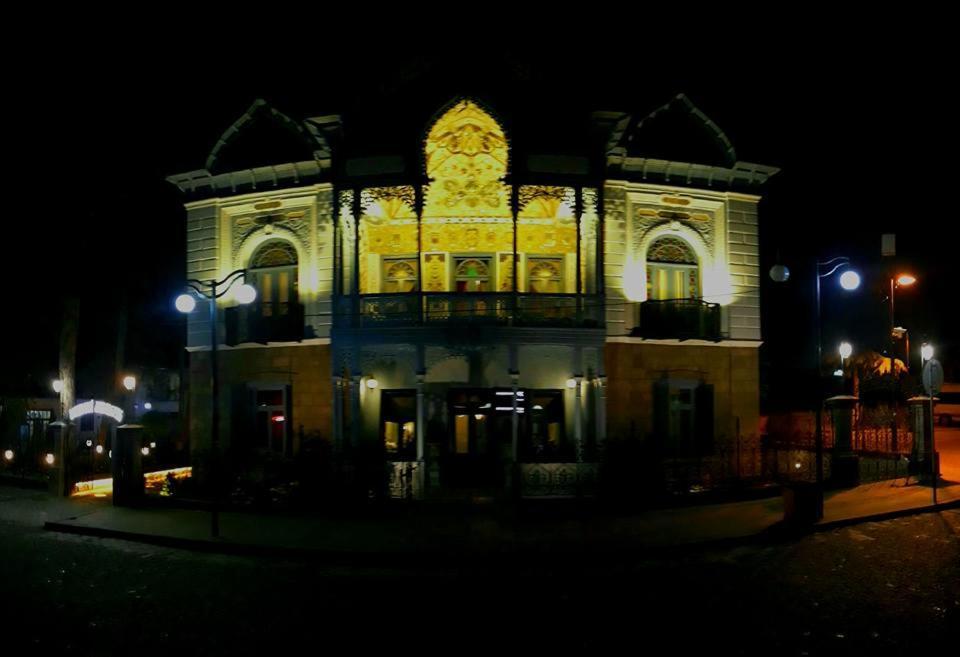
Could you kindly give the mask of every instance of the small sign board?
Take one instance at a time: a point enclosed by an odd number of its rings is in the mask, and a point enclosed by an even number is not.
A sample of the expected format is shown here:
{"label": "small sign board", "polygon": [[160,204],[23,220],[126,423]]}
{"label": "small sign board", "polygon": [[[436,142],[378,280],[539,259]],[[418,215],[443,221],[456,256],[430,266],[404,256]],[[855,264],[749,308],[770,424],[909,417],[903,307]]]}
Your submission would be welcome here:
{"label": "small sign board", "polygon": [[897,236],[893,233],[885,233],[880,236],[880,255],[897,255]]}
{"label": "small sign board", "polygon": [[935,359],[931,359],[926,362],[922,371],[922,379],[924,388],[928,396],[932,397],[940,393],[943,384],[944,376],[942,365]]}
{"label": "small sign board", "polygon": [[896,256],[895,234],[882,234],[881,239],[881,256]]}

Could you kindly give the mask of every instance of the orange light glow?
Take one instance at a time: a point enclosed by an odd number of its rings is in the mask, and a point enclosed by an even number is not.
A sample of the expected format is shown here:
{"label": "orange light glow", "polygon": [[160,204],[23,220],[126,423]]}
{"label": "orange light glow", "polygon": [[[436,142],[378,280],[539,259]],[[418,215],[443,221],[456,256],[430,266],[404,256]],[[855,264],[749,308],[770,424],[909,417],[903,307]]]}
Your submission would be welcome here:
{"label": "orange light glow", "polygon": [[899,275],[896,280],[898,285],[903,286],[910,286],[916,282],[916,278],[909,274],[904,273]]}
{"label": "orange light glow", "polygon": [[[102,497],[112,493],[113,483],[112,478],[83,481],[75,483],[70,497],[83,497],[87,496]],[[144,473],[145,487],[154,487],[161,486],[169,474],[176,480],[186,479],[192,476],[192,467],[188,466],[152,472]]]}

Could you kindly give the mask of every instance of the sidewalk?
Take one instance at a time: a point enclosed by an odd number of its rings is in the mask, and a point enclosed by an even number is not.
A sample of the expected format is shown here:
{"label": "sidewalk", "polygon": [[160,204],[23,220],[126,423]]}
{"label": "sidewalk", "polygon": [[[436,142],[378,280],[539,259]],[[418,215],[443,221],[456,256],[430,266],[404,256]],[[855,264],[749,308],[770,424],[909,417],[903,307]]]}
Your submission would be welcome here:
{"label": "sidewalk", "polygon": [[[728,545],[775,538],[782,527],[783,505],[780,497],[752,501],[648,511],[631,515],[614,515],[598,509],[596,513],[558,507],[551,513],[528,512],[521,508],[485,507],[400,507],[363,517],[335,518],[313,514],[275,515],[229,512],[221,514],[221,538],[210,538],[210,514],[205,511],[170,509],[131,509],[112,506],[109,500],[51,501],[45,527],[50,530],[117,538],[213,552],[372,561],[429,562],[480,557],[540,557],[587,553],[671,553],[684,547]],[[903,479],[863,485],[853,489],[827,493],[824,518],[813,530],[824,530],[845,524],[931,510],[931,488],[914,484],[906,487]],[[948,506],[960,506],[960,483],[941,488],[940,502]]]}

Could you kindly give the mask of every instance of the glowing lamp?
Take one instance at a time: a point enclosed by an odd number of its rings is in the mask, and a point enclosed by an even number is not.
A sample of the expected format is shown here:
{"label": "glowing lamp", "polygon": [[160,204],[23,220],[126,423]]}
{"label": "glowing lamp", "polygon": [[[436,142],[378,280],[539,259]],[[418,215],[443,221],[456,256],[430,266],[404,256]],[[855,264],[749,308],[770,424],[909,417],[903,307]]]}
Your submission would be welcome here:
{"label": "glowing lamp", "polygon": [[237,302],[241,304],[248,304],[252,303],[256,300],[257,294],[256,289],[251,285],[244,283],[237,288],[234,296]]}
{"label": "glowing lamp", "polygon": [[927,361],[932,359],[934,355],[934,349],[932,345],[926,344],[921,347],[921,355],[923,360]]}
{"label": "glowing lamp", "polygon": [[842,288],[848,291],[856,290],[860,286],[861,278],[857,272],[850,270],[846,270],[840,277],[840,284]]}
{"label": "glowing lamp", "polygon": [[152,403],[150,402],[145,402],[144,405],[144,409],[150,411],[148,410],[152,410]]}
{"label": "glowing lamp", "polygon": [[848,342],[845,341],[840,343],[839,348],[839,353],[842,359],[847,359],[851,356],[852,352],[852,345]]}
{"label": "glowing lamp", "polygon": [[98,444],[95,449],[96,453],[98,454],[102,454],[104,450],[103,445],[100,445]]}
{"label": "glowing lamp", "polygon": [[156,442],[151,442],[150,444],[150,448],[153,449],[157,448],[156,447]]}
{"label": "glowing lamp", "polygon": [[129,391],[133,391],[136,387],[136,377],[128,375],[123,378],[122,383],[124,388]]}
{"label": "glowing lamp", "polygon": [[904,273],[899,275],[896,280],[897,284],[901,286],[909,286],[915,283],[917,279],[912,275]]}
{"label": "glowing lamp", "polygon": [[175,301],[175,306],[178,311],[185,314],[191,313],[196,308],[196,300],[194,296],[190,294],[185,293],[178,296]]}
{"label": "glowing lamp", "polygon": [[85,441],[86,447],[92,447],[93,443],[92,440],[88,439]]}
{"label": "glowing lamp", "polygon": [[366,380],[366,387],[372,390],[377,388],[379,384],[378,380],[372,377],[371,377]]}
{"label": "glowing lamp", "polygon": [[146,447],[141,448],[141,452],[143,456],[148,456],[150,452],[150,448],[145,446]]}
{"label": "glowing lamp", "polygon": [[843,376],[843,371],[842,369],[838,369],[834,371],[834,376],[841,377]]}
{"label": "glowing lamp", "polygon": [[790,276],[790,271],[785,265],[778,264],[771,267],[769,271],[769,276],[774,282],[781,283],[786,282]]}
{"label": "glowing lamp", "polygon": [[485,419],[486,416],[483,414],[478,414],[480,413],[474,415],[475,419],[479,421]]}
{"label": "glowing lamp", "polygon": [[4,451],[4,459],[8,461],[12,461],[14,457],[14,453],[12,450],[8,449]]}
{"label": "glowing lamp", "polygon": [[576,387],[577,383],[575,379],[571,378],[566,381],[566,387],[569,389],[573,389]]}
{"label": "glowing lamp", "polygon": [[63,381],[59,379],[52,380],[52,388],[56,394],[60,394],[63,389]]}
{"label": "glowing lamp", "polygon": [[801,464],[800,462],[796,462],[795,464],[795,468],[796,470],[800,470],[801,468]]}
{"label": "glowing lamp", "polygon": [[47,453],[44,460],[47,465],[53,465],[54,463],[54,455],[51,453]]}

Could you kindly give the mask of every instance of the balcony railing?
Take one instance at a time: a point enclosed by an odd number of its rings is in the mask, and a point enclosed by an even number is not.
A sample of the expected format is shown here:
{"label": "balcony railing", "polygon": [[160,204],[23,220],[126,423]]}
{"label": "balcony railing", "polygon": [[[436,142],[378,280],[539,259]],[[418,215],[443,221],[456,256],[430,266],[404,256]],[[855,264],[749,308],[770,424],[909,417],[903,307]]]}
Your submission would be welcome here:
{"label": "balcony railing", "polygon": [[448,325],[461,323],[527,327],[535,326],[554,327],[589,327],[600,328],[604,326],[602,297],[593,295],[553,294],[472,293],[413,292],[404,294],[376,294],[340,297],[334,322],[339,326],[357,328],[421,325]]}
{"label": "balcony railing", "polygon": [[299,303],[256,303],[248,306],[236,306],[225,309],[226,344],[231,345],[246,343],[288,342],[299,341],[304,338],[304,305]]}
{"label": "balcony railing", "polygon": [[720,304],[706,302],[700,299],[677,299],[675,300],[651,300],[640,303],[639,325],[632,330],[632,335],[650,339],[695,339],[719,341],[721,337]]}

